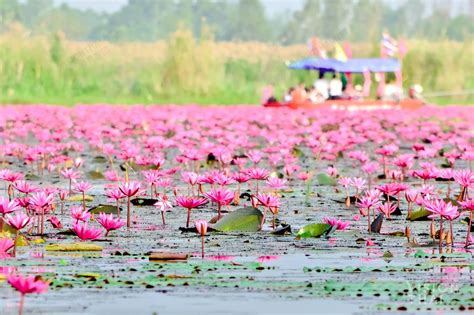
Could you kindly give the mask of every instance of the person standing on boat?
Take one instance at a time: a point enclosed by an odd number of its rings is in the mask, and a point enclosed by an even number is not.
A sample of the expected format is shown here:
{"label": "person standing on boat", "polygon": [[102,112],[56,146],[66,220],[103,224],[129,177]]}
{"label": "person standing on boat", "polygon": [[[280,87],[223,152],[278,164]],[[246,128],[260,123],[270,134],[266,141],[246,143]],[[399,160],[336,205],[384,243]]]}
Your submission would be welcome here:
{"label": "person standing on boat", "polygon": [[337,77],[336,73],[334,73],[332,78],[329,84],[329,93],[330,99],[334,100],[336,99],[340,99],[342,96],[343,85],[341,80],[338,78]]}
{"label": "person standing on boat", "polygon": [[316,92],[319,96],[320,97],[325,100],[329,98],[329,85],[328,81],[324,78],[324,72],[322,71],[319,72],[319,77],[314,83],[314,87],[316,91]]}

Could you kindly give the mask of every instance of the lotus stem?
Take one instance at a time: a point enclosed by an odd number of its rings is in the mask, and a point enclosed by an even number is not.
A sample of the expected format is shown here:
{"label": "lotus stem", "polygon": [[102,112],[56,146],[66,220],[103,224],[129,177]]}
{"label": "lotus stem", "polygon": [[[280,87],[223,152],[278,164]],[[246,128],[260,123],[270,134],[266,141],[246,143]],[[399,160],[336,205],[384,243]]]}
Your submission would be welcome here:
{"label": "lotus stem", "polygon": [[191,209],[186,209],[188,210],[187,213],[187,217],[186,228],[189,228],[190,221]]}
{"label": "lotus stem", "polygon": [[24,302],[25,295],[23,294],[21,294],[20,301],[19,309],[19,313],[17,314],[21,315],[23,314]]}
{"label": "lotus stem", "polygon": [[202,258],[203,260],[205,256],[204,243],[205,239],[203,234],[201,237],[201,248],[202,254]]}
{"label": "lotus stem", "polygon": [[130,196],[128,196],[127,199],[127,228],[130,228],[131,226],[131,205]]}
{"label": "lotus stem", "polygon": [[470,237],[472,222],[472,212],[474,211],[470,211],[469,220],[467,230],[467,234],[465,244],[466,248],[468,246],[470,241]]}
{"label": "lotus stem", "polygon": [[161,211],[161,213],[163,225],[166,225],[165,218],[165,216],[164,211]]}

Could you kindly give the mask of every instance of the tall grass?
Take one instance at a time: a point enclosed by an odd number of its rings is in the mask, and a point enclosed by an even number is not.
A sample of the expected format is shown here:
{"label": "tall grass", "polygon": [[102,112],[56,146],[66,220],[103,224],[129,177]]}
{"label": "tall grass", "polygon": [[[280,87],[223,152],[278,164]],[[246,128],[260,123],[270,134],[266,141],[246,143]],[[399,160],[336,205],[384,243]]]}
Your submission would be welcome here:
{"label": "tall grass", "polygon": [[[203,38],[195,39],[188,30],[178,30],[167,42],[142,43],[78,42],[68,41],[59,34],[49,37],[30,37],[21,29],[0,36],[0,103],[43,103],[64,104],[87,103],[174,103],[226,104],[257,103],[263,86],[272,83],[278,96],[282,95],[287,88],[302,82],[309,84],[314,80],[316,74],[308,71],[292,71],[287,69],[285,62],[306,56],[307,50],[305,44],[285,47],[260,43],[225,43],[213,41],[211,34],[204,32]],[[404,85],[408,86],[414,83],[421,83],[426,91],[474,89],[474,66],[472,58],[473,43],[415,41],[411,41],[408,45],[410,49],[404,61]],[[374,56],[376,45],[368,43],[353,45],[354,57]],[[473,97],[468,96],[452,102],[474,102]],[[361,78],[356,78],[356,82],[361,82]]]}

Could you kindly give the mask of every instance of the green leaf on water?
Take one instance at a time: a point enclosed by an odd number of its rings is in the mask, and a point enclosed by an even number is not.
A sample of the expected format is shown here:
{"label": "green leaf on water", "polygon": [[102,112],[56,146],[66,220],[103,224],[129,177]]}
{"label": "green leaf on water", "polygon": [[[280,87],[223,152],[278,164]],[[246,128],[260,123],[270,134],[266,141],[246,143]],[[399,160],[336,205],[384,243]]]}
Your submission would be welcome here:
{"label": "green leaf on water", "polygon": [[408,217],[409,220],[412,221],[417,221],[428,220],[427,216],[431,214],[431,212],[430,212],[424,208],[419,208],[421,209],[411,212],[411,213]]}
{"label": "green leaf on water", "polygon": [[91,171],[87,172],[87,177],[90,179],[95,180],[100,179],[104,179],[104,177],[103,173],[96,171]]}
{"label": "green leaf on water", "polygon": [[326,233],[331,227],[331,225],[323,223],[316,223],[314,224],[310,224],[303,227],[297,232],[297,238],[318,237],[319,237]]}
{"label": "green leaf on water", "polygon": [[[72,202],[82,202],[83,198],[82,194],[75,194],[77,195],[73,195],[67,198],[66,200]],[[94,200],[94,197],[90,195],[85,195],[85,201],[86,201],[90,202]]]}
{"label": "green leaf on water", "polygon": [[255,232],[260,230],[260,226],[261,222],[263,216],[260,210],[252,207],[247,207],[243,208],[240,208],[226,215],[216,223],[213,227],[215,230],[223,232],[237,231],[248,232]]}
{"label": "green leaf on water", "polygon": [[102,251],[102,246],[94,244],[86,243],[77,243],[73,244],[50,244],[45,246],[45,250],[48,251],[63,251],[67,252],[76,251]]}
{"label": "green leaf on water", "polygon": [[429,255],[424,252],[423,250],[419,249],[414,255],[415,258],[429,258]]}
{"label": "green leaf on water", "polygon": [[94,214],[98,214],[102,212],[108,214],[117,214],[117,209],[116,205],[111,205],[101,204],[91,208],[88,210],[89,212]]}
{"label": "green leaf on water", "polygon": [[336,179],[324,173],[321,173],[317,175],[317,179],[319,183],[319,185],[326,186],[334,186],[337,184]]}

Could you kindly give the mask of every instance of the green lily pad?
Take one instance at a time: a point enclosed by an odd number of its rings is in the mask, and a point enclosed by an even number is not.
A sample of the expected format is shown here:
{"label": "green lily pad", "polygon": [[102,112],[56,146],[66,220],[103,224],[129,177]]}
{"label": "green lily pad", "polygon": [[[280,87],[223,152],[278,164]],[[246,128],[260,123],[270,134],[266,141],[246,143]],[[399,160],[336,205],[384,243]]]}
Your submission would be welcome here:
{"label": "green lily pad", "polygon": [[[83,198],[82,194],[75,194],[77,195],[73,195],[67,198],[66,200],[72,202],[82,202]],[[85,195],[85,201],[86,201],[90,202],[94,200],[94,197],[90,195]]]}
{"label": "green lily pad", "polygon": [[412,221],[417,221],[428,220],[427,216],[431,214],[431,212],[430,212],[424,208],[420,208],[419,210],[411,212],[411,213],[408,217],[409,220]]}
{"label": "green lily pad", "polygon": [[260,230],[260,226],[263,215],[260,210],[252,207],[246,207],[244,208],[240,208],[226,215],[216,223],[213,227],[215,230],[223,232],[237,231],[246,232],[255,232]]}
{"label": "green lily pad", "polygon": [[317,179],[319,183],[319,185],[326,186],[336,186],[337,183],[335,178],[331,177],[328,175],[324,173],[321,173],[317,175]]}
{"label": "green lily pad", "polygon": [[[94,214],[98,214],[102,212],[108,214],[117,214],[117,209],[116,205],[111,205],[101,204],[91,208],[88,210],[89,212]],[[121,207],[120,210],[121,211],[122,211]]]}
{"label": "green lily pad", "polygon": [[331,227],[331,225],[323,223],[316,223],[314,224],[310,224],[303,227],[297,232],[297,238],[318,237],[319,237],[326,233]]}
{"label": "green lily pad", "polygon": [[73,244],[50,244],[45,246],[45,250],[48,251],[62,251],[66,252],[83,251],[102,251],[102,246],[94,244],[86,243],[77,243]]}
{"label": "green lily pad", "polygon": [[87,173],[87,177],[90,179],[95,180],[100,179],[104,179],[104,177],[103,173],[96,171],[90,171]]}

